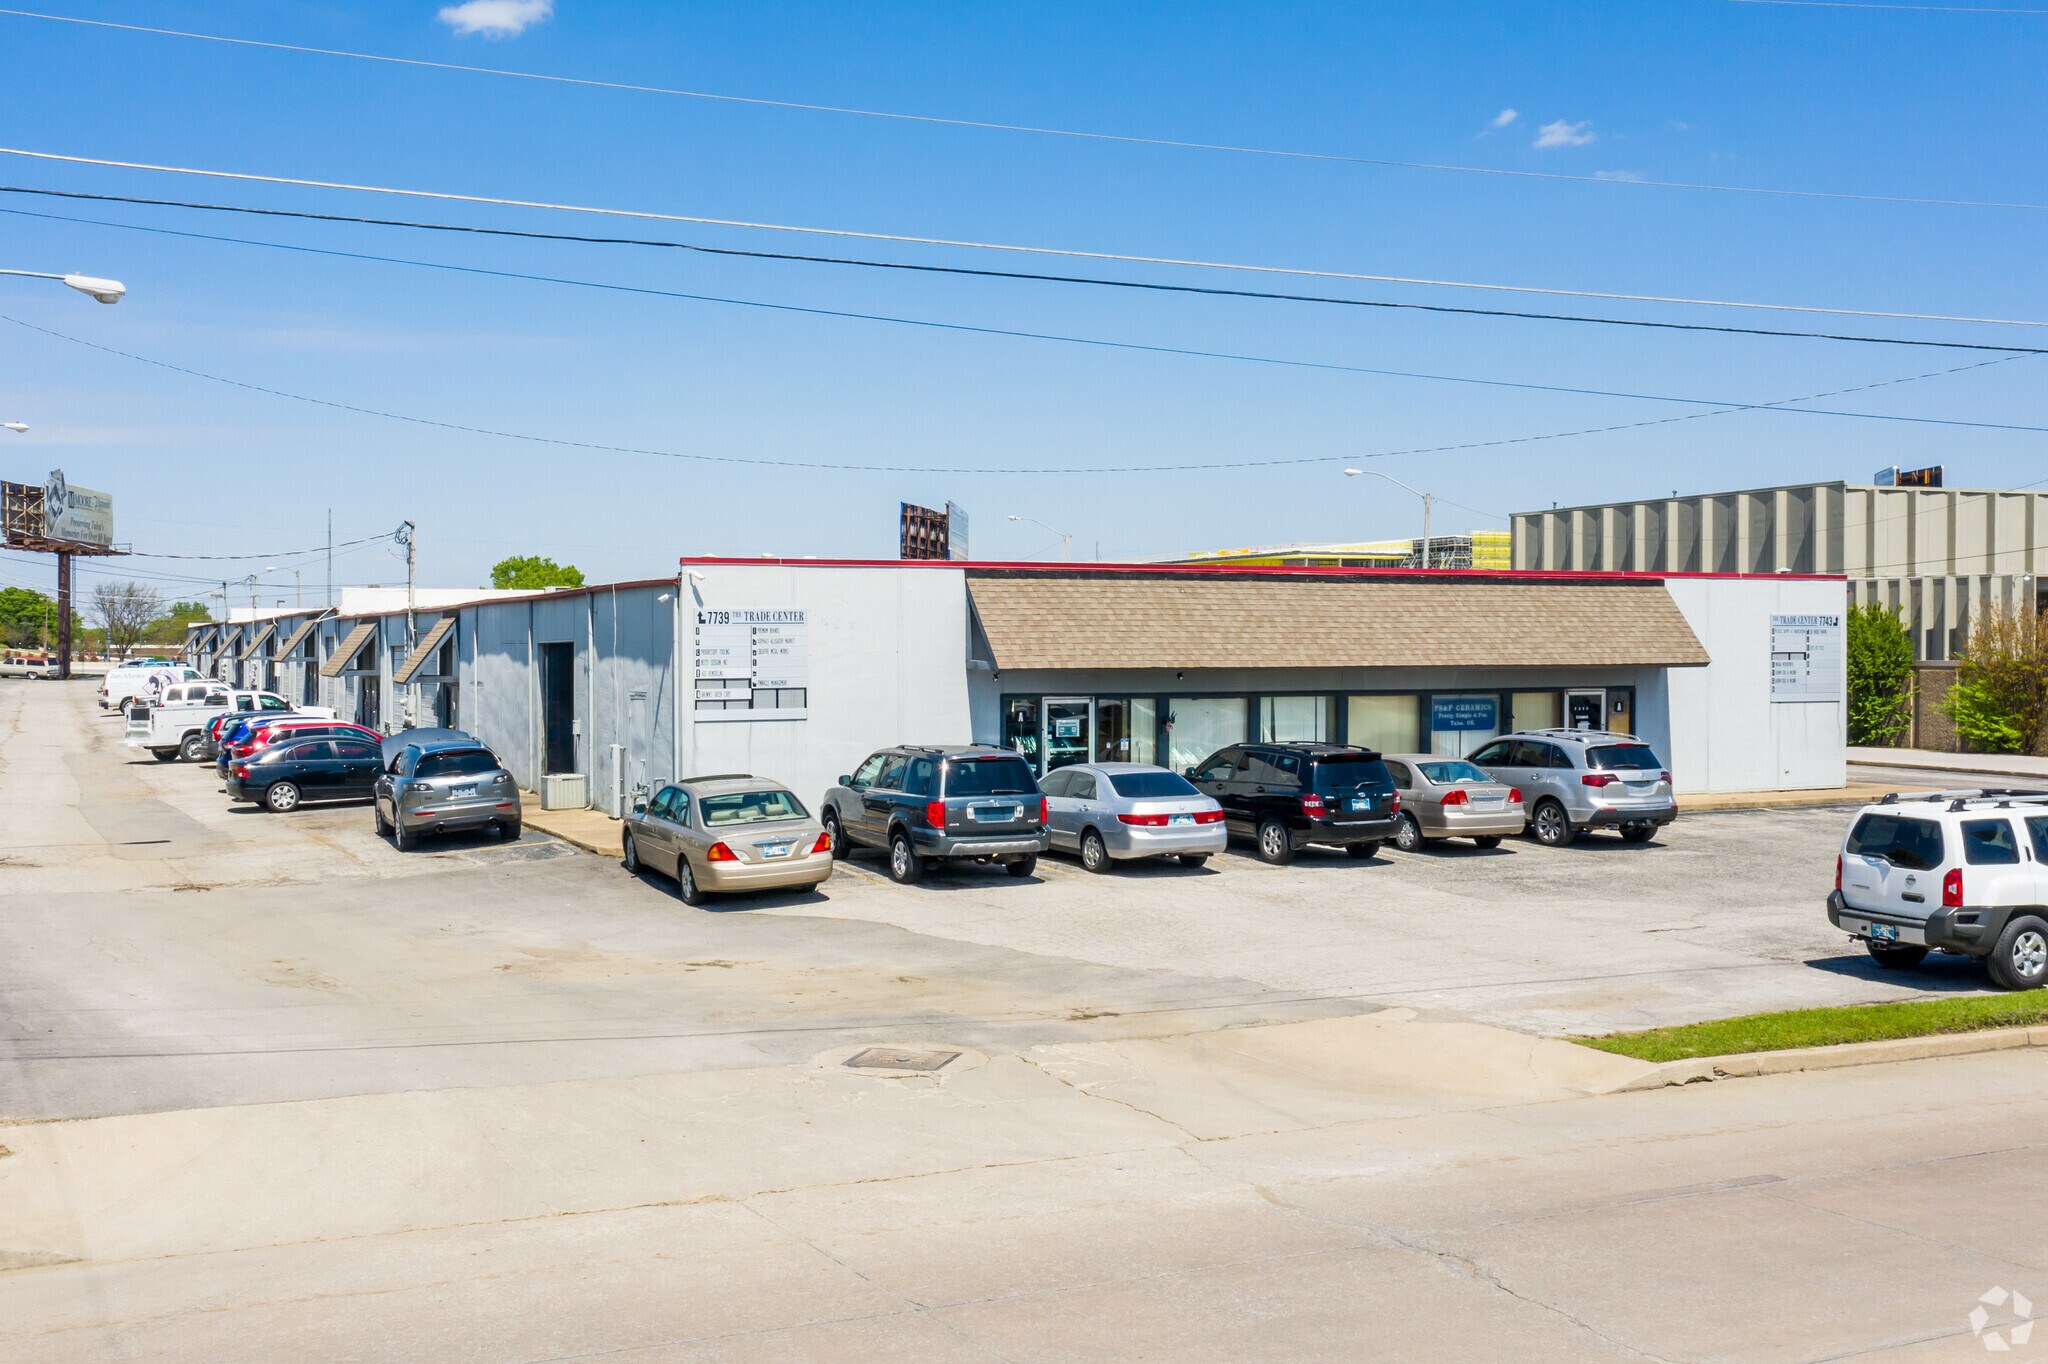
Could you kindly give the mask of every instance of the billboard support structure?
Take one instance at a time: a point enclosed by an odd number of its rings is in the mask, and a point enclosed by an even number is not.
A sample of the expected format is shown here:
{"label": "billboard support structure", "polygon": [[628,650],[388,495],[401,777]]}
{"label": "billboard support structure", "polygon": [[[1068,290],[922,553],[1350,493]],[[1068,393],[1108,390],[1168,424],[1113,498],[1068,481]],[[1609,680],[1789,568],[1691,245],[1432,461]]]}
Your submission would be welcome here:
{"label": "billboard support structure", "polygon": [[[60,471],[53,471],[45,486],[0,482],[0,543],[10,549],[55,554],[57,562],[57,661],[60,680],[72,677],[74,558],[125,555],[130,550],[112,544],[111,497],[104,493],[69,487]],[[104,533],[104,538],[84,539],[51,535],[51,497],[61,504],[57,516],[59,530],[84,526],[86,534]]]}

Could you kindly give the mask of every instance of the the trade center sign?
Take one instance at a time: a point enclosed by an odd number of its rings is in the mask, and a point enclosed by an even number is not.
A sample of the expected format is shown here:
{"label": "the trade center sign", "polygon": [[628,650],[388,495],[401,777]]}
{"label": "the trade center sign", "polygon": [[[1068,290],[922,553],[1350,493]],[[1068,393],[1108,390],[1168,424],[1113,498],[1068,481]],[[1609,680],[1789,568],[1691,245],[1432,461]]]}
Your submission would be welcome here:
{"label": "the trade center sign", "polygon": [[697,720],[803,719],[807,709],[808,647],[806,611],[795,609],[705,609],[697,611],[694,635],[693,708]]}

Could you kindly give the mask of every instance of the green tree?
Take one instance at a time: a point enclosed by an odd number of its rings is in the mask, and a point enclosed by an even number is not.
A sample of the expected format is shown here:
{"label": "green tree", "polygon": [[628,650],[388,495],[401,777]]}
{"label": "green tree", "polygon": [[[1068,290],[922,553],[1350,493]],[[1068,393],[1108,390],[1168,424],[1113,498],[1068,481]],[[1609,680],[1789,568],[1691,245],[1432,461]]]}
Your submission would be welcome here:
{"label": "green tree", "polygon": [[55,641],[57,621],[56,603],[50,596],[26,588],[0,587],[0,643],[11,647],[40,646],[46,638]]}
{"label": "green tree", "polygon": [[559,565],[550,558],[538,556],[512,556],[498,562],[491,570],[492,586],[498,589],[536,590],[552,587],[581,587],[585,582],[581,570],[572,565]]}
{"label": "green tree", "polygon": [[1908,700],[1913,661],[1912,641],[1897,612],[1874,603],[1850,608],[1847,620],[1848,742],[1860,746],[1890,746],[1909,724]]}
{"label": "green tree", "polygon": [[209,610],[202,602],[180,601],[174,603],[144,630],[144,642],[160,645],[183,644],[189,623],[204,622],[213,620]]}
{"label": "green tree", "polygon": [[1985,751],[2034,753],[2048,718],[2048,613],[1990,605],[1972,613],[1968,642],[1959,657],[1956,682],[1937,707],[1952,720],[1960,736]]}

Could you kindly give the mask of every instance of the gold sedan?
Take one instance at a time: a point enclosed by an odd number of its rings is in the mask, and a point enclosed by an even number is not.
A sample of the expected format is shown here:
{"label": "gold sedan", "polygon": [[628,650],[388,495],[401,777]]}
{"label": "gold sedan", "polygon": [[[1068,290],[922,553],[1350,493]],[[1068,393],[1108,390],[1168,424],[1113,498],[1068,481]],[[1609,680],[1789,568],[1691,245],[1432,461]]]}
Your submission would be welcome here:
{"label": "gold sedan", "polygon": [[625,868],[636,876],[645,868],[675,877],[683,902],[697,906],[706,894],[815,888],[833,873],[831,840],[793,793],[779,784],[740,773],[686,779],[659,789],[651,800],[636,800],[621,835]]}

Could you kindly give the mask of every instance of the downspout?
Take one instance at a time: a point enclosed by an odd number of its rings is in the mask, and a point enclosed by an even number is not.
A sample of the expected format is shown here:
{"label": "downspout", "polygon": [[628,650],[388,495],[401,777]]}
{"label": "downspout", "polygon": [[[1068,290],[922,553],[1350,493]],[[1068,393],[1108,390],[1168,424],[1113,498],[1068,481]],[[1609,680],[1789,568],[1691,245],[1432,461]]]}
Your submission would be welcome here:
{"label": "downspout", "polygon": [[683,618],[682,601],[686,578],[679,568],[673,600],[671,673],[673,698],[672,723],[672,760],[670,781],[678,781],[683,776],[682,763],[683,687],[681,663],[682,622]]}
{"label": "downspout", "polygon": [[532,763],[533,789],[537,794],[541,790],[543,761],[539,731],[540,685],[537,676],[534,637],[533,601],[529,597],[527,626],[528,642],[528,669],[529,755]]}

